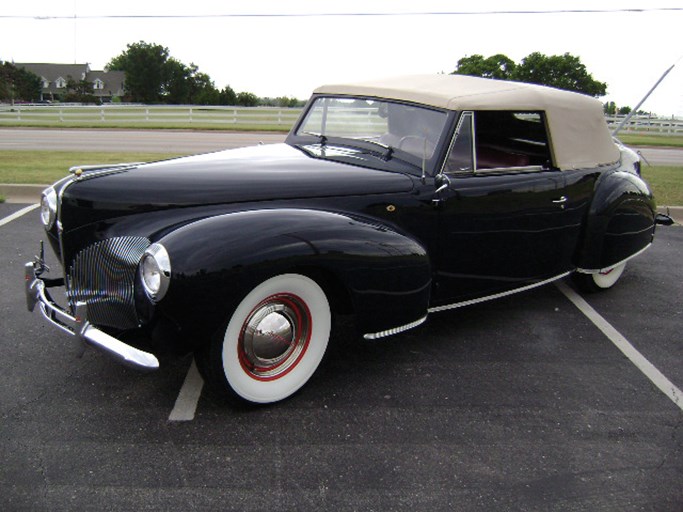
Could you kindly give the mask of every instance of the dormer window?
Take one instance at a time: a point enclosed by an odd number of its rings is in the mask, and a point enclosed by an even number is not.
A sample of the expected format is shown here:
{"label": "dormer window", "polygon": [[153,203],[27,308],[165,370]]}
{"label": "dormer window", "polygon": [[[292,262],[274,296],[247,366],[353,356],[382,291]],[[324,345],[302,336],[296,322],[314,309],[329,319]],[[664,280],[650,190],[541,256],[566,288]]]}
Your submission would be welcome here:
{"label": "dormer window", "polygon": [[93,89],[96,90],[103,90],[104,88],[104,82],[100,79],[98,78],[94,80],[93,85]]}
{"label": "dormer window", "polygon": [[61,89],[66,88],[67,83],[65,79],[63,77],[59,77],[55,82],[55,86],[57,89]]}
{"label": "dormer window", "polygon": [[42,88],[44,89],[48,89],[50,84],[50,81],[43,77],[41,77],[42,81]]}

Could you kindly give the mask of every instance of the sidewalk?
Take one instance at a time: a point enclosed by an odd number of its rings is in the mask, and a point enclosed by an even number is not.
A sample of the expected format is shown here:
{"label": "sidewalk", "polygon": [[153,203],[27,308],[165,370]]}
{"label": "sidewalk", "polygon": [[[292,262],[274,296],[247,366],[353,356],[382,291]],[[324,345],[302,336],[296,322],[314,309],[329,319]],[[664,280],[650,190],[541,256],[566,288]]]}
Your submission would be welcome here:
{"label": "sidewalk", "polygon": [[[0,196],[4,196],[7,203],[25,203],[27,204],[39,202],[41,193],[48,185],[28,185],[0,184]],[[668,213],[674,220],[678,224],[683,224],[683,206],[673,206],[669,207],[661,206],[657,208],[660,213]]]}

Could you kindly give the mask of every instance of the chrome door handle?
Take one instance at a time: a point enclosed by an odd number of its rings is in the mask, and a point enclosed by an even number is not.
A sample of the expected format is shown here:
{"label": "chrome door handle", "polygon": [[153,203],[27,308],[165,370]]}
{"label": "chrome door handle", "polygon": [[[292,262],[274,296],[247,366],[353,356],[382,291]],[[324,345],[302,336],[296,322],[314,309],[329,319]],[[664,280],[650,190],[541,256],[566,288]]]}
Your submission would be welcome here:
{"label": "chrome door handle", "polygon": [[449,182],[447,182],[438,187],[435,191],[435,194],[438,194],[443,191],[449,188]]}
{"label": "chrome door handle", "polygon": [[561,209],[564,209],[565,208],[565,204],[568,200],[568,198],[564,195],[559,198],[555,200],[552,201],[553,204],[555,204],[559,205]]}

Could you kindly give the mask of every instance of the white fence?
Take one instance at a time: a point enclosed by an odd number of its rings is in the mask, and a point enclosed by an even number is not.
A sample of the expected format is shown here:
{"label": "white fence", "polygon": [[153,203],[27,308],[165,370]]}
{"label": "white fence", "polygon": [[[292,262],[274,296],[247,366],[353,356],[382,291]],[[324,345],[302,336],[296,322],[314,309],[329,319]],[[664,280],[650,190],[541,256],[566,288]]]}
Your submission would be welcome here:
{"label": "white fence", "polygon": [[[669,118],[660,118],[645,116],[635,116],[635,114],[622,129],[620,133],[648,133],[666,135],[672,135],[683,134],[683,119]],[[605,116],[610,130],[614,130],[623,120],[627,116]]]}
{"label": "white fence", "polygon": [[97,106],[65,105],[0,105],[0,127],[4,124],[48,125],[55,124],[81,126],[85,125],[89,126],[100,125],[105,126],[166,125],[170,127],[177,125],[186,126],[211,126],[230,125],[289,129],[294,123],[301,112],[300,108],[254,107],[192,106],[162,106],[113,105]]}
{"label": "white fence", "polygon": [[[168,106],[112,105],[93,106],[71,105],[14,105],[0,104],[0,125],[17,125],[38,126],[42,125],[85,126],[128,126],[132,127],[145,126],[180,127],[216,127],[225,126],[288,130],[298,118],[301,112],[300,108],[206,106]],[[635,116],[621,130],[628,133],[683,134],[683,119],[657,118],[642,116]],[[608,124],[612,130],[623,120],[624,116],[606,116]]]}

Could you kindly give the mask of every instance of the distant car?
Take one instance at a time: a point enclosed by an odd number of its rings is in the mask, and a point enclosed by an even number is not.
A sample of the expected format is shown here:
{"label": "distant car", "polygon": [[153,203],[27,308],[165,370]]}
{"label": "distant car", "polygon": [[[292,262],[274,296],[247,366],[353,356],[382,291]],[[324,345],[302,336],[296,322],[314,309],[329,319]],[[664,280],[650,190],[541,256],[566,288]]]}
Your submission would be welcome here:
{"label": "distant car", "polygon": [[[309,380],[326,352],[333,313],[353,313],[360,335],[374,340],[420,326],[431,313],[492,299],[536,287],[573,274],[583,289],[609,289],[619,279],[628,260],[644,251],[652,242],[657,221],[652,193],[639,174],[638,156],[611,140],[599,101],[577,94],[533,85],[448,75],[406,77],[366,83],[324,86],[316,90],[285,142],[151,163],[79,168],[43,192],[41,214],[49,242],[65,270],[64,278],[49,279],[42,254],[25,266],[28,310],[38,304],[46,317],[59,327],[136,368],[155,369],[159,364],[150,347],[179,346],[193,353],[206,382],[235,400],[269,404],[290,396]],[[65,289],[65,306],[58,305],[47,292],[52,286]]]}

